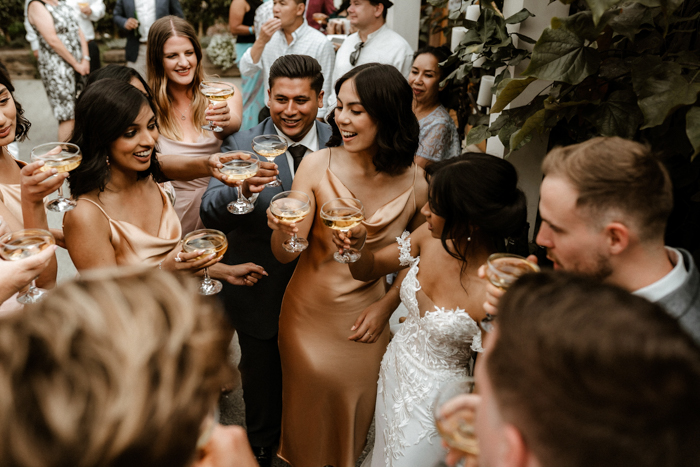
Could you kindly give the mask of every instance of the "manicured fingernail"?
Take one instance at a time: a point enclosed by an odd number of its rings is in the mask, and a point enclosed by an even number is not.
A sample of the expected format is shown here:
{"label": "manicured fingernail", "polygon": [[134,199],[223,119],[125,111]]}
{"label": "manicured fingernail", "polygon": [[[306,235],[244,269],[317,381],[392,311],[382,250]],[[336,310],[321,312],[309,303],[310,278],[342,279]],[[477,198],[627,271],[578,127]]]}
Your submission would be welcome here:
{"label": "manicured fingernail", "polygon": [[356,328],[357,327],[353,325],[351,329],[351,331],[354,331]]}
{"label": "manicured fingernail", "polygon": [[197,250],[197,255],[201,255],[204,254],[205,250]]}
{"label": "manicured fingernail", "polygon": [[268,273],[265,271],[264,270],[262,274],[265,276],[268,276]]}
{"label": "manicured fingernail", "polygon": [[209,260],[214,259],[215,255],[216,256],[215,254],[212,254],[208,256],[208,258]]}

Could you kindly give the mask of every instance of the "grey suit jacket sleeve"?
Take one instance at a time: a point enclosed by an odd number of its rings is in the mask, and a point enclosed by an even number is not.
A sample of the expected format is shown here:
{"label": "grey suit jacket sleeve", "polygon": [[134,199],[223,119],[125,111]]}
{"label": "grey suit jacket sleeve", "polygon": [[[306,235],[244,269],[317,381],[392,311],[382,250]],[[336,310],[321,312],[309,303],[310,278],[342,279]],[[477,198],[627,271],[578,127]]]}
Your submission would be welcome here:
{"label": "grey suit jacket sleeve", "polygon": [[126,14],[124,8],[124,0],[117,0],[113,12],[113,20],[116,25],[122,29],[125,29],[125,24],[127,20]]}
{"label": "grey suit jacket sleeve", "polygon": [[170,13],[181,18],[184,18],[184,14],[180,4],[179,0],[170,0]]}

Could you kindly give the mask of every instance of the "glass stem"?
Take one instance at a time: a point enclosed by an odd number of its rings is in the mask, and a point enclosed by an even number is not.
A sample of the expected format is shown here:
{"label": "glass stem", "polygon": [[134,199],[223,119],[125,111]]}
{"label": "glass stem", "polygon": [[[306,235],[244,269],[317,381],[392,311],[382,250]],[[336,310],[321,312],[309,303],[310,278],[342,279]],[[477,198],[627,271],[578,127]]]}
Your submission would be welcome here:
{"label": "glass stem", "polygon": [[291,238],[289,242],[291,245],[295,245],[296,243],[297,237],[296,233],[292,233],[292,234]]}
{"label": "glass stem", "polygon": [[58,188],[58,198],[63,198],[63,182]]}
{"label": "glass stem", "polygon": [[31,281],[29,288],[26,293],[26,295],[33,295],[36,291],[36,279],[35,279]]}
{"label": "glass stem", "polygon": [[241,184],[239,185],[237,190],[238,194],[237,200],[239,204],[245,204],[245,200],[242,194],[243,181]]}
{"label": "glass stem", "polygon": [[211,283],[211,279],[208,270],[208,268],[204,268],[204,275],[203,284],[206,285],[210,284]]}

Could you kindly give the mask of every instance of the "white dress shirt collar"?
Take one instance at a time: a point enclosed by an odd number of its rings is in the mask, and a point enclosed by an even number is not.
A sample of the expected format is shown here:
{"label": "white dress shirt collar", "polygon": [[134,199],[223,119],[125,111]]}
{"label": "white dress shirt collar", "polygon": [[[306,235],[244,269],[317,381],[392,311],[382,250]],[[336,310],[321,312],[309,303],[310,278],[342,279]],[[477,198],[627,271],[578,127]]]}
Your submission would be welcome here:
{"label": "white dress shirt collar", "polygon": [[674,248],[666,247],[668,256],[674,266],[672,271],[659,280],[647,286],[633,292],[633,294],[644,298],[652,302],[656,302],[683,285],[689,273],[685,266],[682,254]]}

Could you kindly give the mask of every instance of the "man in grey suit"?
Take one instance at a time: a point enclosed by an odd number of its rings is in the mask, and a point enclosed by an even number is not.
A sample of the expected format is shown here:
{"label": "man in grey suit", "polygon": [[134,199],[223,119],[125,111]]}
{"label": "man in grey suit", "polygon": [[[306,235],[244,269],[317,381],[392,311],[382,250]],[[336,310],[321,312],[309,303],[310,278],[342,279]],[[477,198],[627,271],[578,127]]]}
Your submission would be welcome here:
{"label": "man in grey suit", "polygon": [[[225,283],[222,295],[227,313],[238,333],[242,356],[239,366],[242,376],[248,437],[261,467],[269,466],[280,435],[281,411],[281,367],[277,343],[278,321],[282,299],[296,263],[282,264],[275,259],[270,248],[271,231],[267,225],[266,211],[273,196],[284,191],[291,190],[295,170],[305,155],[323,148],[331,135],[330,125],[316,121],[317,112],[323,105],[323,77],[319,63],[313,57],[292,54],[280,57],[271,65],[269,79],[269,104],[271,116],[252,129],[228,137],[222,146],[222,152],[239,149],[250,151],[253,137],[264,134],[275,134],[287,139],[289,151],[275,160],[279,164],[261,162],[262,169],[257,176],[244,181],[242,194],[255,203],[255,211],[244,215],[232,215],[226,208],[229,202],[236,198],[238,190],[212,179],[202,199],[200,215],[205,225],[227,233],[229,245],[224,261],[228,264],[237,264],[252,261],[264,267],[269,276],[261,280],[253,287],[236,287]],[[282,182],[282,187],[265,187],[264,184],[273,180],[277,172]]]}
{"label": "man in grey suit", "polygon": [[135,69],[146,79],[146,47],[149,29],[156,20],[169,15],[185,18],[179,0],[117,0],[113,12],[113,20],[116,25],[127,32],[127,41],[125,51],[126,65]]}

